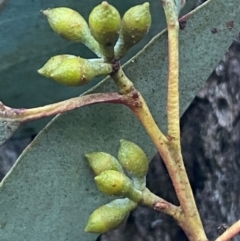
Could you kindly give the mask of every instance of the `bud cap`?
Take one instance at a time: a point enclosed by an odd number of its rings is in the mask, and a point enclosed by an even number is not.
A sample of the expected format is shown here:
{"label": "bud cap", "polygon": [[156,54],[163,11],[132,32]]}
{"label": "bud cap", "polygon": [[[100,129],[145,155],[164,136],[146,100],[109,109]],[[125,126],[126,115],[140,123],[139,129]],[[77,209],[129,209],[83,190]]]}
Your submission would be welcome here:
{"label": "bud cap", "polygon": [[58,7],[60,8],[56,8],[48,9],[41,12],[47,17],[47,18],[50,25],[52,29],[62,37],[67,40],[77,42],[82,42],[97,55],[100,57],[102,56],[99,49],[99,45],[93,37],[90,32],[90,30],[87,23],[83,17],[76,11],[72,9],[64,7]]}
{"label": "bud cap", "polygon": [[119,13],[117,9],[105,1],[103,1],[100,5],[96,6],[92,11],[89,16],[89,24],[91,31],[91,33],[96,40],[96,41],[105,46],[110,47],[114,47],[119,35],[119,31],[121,26],[121,18]]}
{"label": "bud cap", "polygon": [[151,15],[149,9],[149,4],[148,2],[144,3],[145,4],[135,6],[131,8],[124,14],[122,22],[122,28],[123,34],[126,34],[125,38],[129,38],[127,39],[132,43],[130,44],[135,44],[141,40],[145,35],[148,31],[151,25]]}
{"label": "bud cap", "polygon": [[62,37],[68,40],[80,42],[85,41],[86,36],[84,36],[89,34],[89,30],[88,25],[84,18],[76,11],[72,9],[64,7],[58,7],[60,8],[56,8],[48,9],[41,12],[47,17],[47,18],[50,25],[52,29]]}
{"label": "bud cap", "polygon": [[122,168],[117,159],[111,155],[107,153],[103,152],[93,152],[85,155],[89,163],[95,174],[96,175],[98,175],[104,171],[109,170],[114,170],[119,172],[123,172]]}
{"label": "bud cap", "polygon": [[141,40],[142,40],[148,31],[151,25],[151,16],[149,8],[149,4],[150,3],[146,2],[144,4],[135,6],[129,9],[124,15],[122,20],[122,24],[120,34],[120,36],[117,43],[116,42],[115,50],[115,54],[116,58],[121,58],[128,50],[130,48]]}
{"label": "bud cap", "polygon": [[125,196],[131,191],[133,187],[131,182],[129,178],[124,174],[118,171],[112,170],[108,170],[101,172],[99,175],[95,177],[95,180],[100,191],[104,192],[105,194],[119,196]]}

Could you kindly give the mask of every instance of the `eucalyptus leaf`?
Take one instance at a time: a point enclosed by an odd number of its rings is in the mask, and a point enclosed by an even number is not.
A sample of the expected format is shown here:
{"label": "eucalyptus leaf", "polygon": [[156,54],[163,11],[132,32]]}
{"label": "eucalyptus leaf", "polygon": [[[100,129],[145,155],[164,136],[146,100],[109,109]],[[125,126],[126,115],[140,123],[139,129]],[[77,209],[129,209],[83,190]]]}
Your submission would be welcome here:
{"label": "eucalyptus leaf", "polygon": [[0,117],[0,146],[8,139],[11,137],[11,136],[17,129],[20,125],[20,122],[14,121],[10,121],[2,120]]}
{"label": "eucalyptus leaf", "polygon": [[[8,241],[16,240],[21,241],[64,241],[68,240],[75,241],[93,241],[97,235],[84,233],[84,229],[91,212],[101,205],[107,203],[110,199],[98,191],[93,180],[93,175],[84,157],[85,153],[96,151],[103,151],[116,156],[119,145],[119,139],[126,139],[134,142],[142,148],[150,159],[156,150],[143,128],[127,107],[111,104],[100,104],[93,106],[88,106],[57,117],[48,125],[26,149],[20,157],[15,165],[0,185],[0,234],[1,240]],[[240,29],[240,9],[239,0],[212,0],[187,17],[186,28],[180,32],[180,62],[181,66],[180,79],[181,114],[183,112],[211,72]],[[164,131],[166,126],[165,118],[167,75],[167,32],[164,31],[157,36],[136,56],[125,65],[124,70],[144,96],[157,122]],[[107,78],[99,85],[90,92],[103,92],[116,90],[111,79]],[[225,22],[234,20],[234,27],[230,30]],[[211,28],[217,28],[217,32],[213,34]]]}

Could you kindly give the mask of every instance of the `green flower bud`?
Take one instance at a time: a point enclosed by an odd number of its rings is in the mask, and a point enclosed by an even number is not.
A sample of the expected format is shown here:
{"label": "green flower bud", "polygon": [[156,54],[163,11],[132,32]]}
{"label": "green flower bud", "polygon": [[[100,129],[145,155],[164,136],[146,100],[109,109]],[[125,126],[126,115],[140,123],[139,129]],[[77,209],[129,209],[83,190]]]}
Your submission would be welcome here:
{"label": "green flower bud", "polygon": [[93,9],[89,16],[89,23],[92,35],[100,44],[108,46],[114,46],[118,38],[119,32],[121,25],[121,18],[119,13],[117,9],[105,1]]}
{"label": "green flower bud", "polygon": [[38,70],[38,73],[46,77],[50,77],[51,73],[60,66],[63,61],[64,60],[71,57],[73,55],[69,55],[65,54],[66,55],[58,55],[53,57],[48,60],[48,61],[42,68]]}
{"label": "green flower bud", "polygon": [[98,175],[104,171],[109,170],[114,170],[119,172],[123,172],[122,168],[117,159],[109,154],[104,152],[93,152],[85,155],[89,163],[95,174],[96,175]]}
{"label": "green flower bud", "polygon": [[93,212],[90,216],[87,225],[85,229],[85,232],[99,233],[104,233],[113,229],[117,228],[125,219],[131,211],[137,207],[137,204],[126,198],[127,199],[117,199],[113,201],[106,205],[100,207]]}
{"label": "green flower bud", "polygon": [[92,63],[92,62],[82,58],[71,55],[59,55],[51,58],[42,68],[38,70],[38,73],[46,77],[53,79],[58,82],[64,85],[71,86],[75,86],[82,85],[88,83],[92,79],[97,76],[110,74],[112,72],[112,68],[110,64],[104,63]]}
{"label": "green flower bud", "polygon": [[114,46],[118,38],[121,25],[121,18],[119,13],[117,9],[105,1],[103,1],[100,5],[96,6],[92,11],[89,16],[89,25],[91,30],[91,34],[100,45],[100,48],[104,56],[108,59],[110,59],[114,57]]}
{"label": "green flower bud", "polygon": [[124,15],[122,21],[122,25],[119,39],[115,47],[115,55],[117,58],[121,58],[127,51],[130,48],[141,40],[142,40],[148,31],[151,25],[151,16],[149,8],[149,4],[148,2],[144,3],[145,4],[135,6],[129,9]]}
{"label": "green flower bud", "polygon": [[113,170],[106,170],[95,177],[95,180],[100,191],[104,192],[106,194],[110,195],[127,197],[132,200],[136,202],[139,202],[142,198],[142,192],[141,192],[134,188],[132,183],[130,179],[124,174],[120,172]]}
{"label": "green flower bud", "polygon": [[99,46],[95,39],[91,36],[90,30],[87,23],[83,17],[76,11],[69,8],[64,7],[60,7],[58,8],[49,9],[42,11],[42,12],[47,18],[50,25],[52,29],[62,37],[67,40],[77,42],[81,42],[83,43],[99,56],[101,56],[100,52],[99,51]]}
{"label": "green flower bud", "polygon": [[147,173],[148,169],[148,160],[146,155],[142,149],[139,146],[132,142],[125,140],[120,140],[120,147],[118,153],[118,158],[120,163],[123,167],[129,174],[130,175],[134,177],[145,177]]}

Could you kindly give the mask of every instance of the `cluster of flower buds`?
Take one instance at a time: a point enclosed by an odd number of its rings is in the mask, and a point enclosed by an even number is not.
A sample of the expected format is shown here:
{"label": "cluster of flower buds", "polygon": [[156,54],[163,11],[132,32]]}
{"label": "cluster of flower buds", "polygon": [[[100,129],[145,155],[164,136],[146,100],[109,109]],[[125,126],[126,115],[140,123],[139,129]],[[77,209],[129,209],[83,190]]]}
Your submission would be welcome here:
{"label": "cluster of flower buds", "polygon": [[47,18],[52,29],[62,37],[67,40],[76,42],[80,42],[84,44],[99,57],[99,61],[93,61],[74,56],[66,55],[59,55],[52,58],[38,71],[41,74],[46,77],[51,78],[62,84],[69,86],[76,86],[84,84],[88,82],[93,78],[97,76],[107,75],[112,72],[112,66],[111,64],[113,59],[120,59],[127,51],[130,48],[141,40],[149,30],[151,23],[151,16],[149,10],[149,3],[142,4],[129,9],[124,15],[122,19],[118,11],[115,7],[104,1],[93,9],[90,13],[88,23],[85,20],[77,11],[68,8],[62,7],[44,10],[42,12]]}
{"label": "cluster of flower buds", "polygon": [[[110,203],[101,207],[94,211],[90,217],[85,231],[88,232],[102,233],[117,227],[128,216],[129,212],[133,210],[142,199],[142,192],[146,185],[146,176],[148,169],[148,161],[146,155],[140,147],[134,143],[122,139],[121,142],[118,154],[119,161],[114,157],[107,153],[101,152],[95,152],[86,154],[86,157],[95,175],[95,179],[98,189],[104,193],[111,196],[119,196],[124,199],[117,199]],[[124,172],[125,169],[126,175]]]}

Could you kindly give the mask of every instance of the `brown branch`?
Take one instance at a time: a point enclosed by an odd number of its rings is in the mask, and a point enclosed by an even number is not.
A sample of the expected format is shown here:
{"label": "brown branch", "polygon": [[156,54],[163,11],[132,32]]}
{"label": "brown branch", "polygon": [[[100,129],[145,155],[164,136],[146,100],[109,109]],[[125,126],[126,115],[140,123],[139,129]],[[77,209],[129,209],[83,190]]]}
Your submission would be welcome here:
{"label": "brown branch", "polygon": [[239,220],[235,223],[225,231],[222,235],[218,237],[215,241],[228,241],[238,234],[239,232],[240,234],[240,220]]}
{"label": "brown branch", "polygon": [[120,103],[124,104],[127,100],[128,96],[123,96],[118,93],[114,92],[115,93],[103,93],[89,94],[89,95],[72,98],[67,100],[52,104],[41,107],[34,108],[30,109],[16,109],[6,106],[0,101],[0,119],[4,121],[15,121],[24,122],[36,119],[50,116],[54,115],[71,110],[84,106],[99,103]]}

